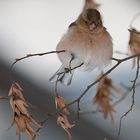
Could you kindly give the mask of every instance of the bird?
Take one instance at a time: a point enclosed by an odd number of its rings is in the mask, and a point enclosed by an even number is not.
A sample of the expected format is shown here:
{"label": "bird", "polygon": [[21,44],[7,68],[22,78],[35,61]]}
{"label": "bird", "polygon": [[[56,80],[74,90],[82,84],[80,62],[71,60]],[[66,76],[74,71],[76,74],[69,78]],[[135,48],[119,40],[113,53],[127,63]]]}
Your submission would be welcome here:
{"label": "bird", "polygon": [[55,82],[58,81],[67,86],[71,84],[73,75],[75,70],[75,69],[79,67],[82,71],[93,71],[96,67],[101,68],[106,65],[110,63],[112,57],[113,51],[113,47],[112,38],[108,31],[107,30],[103,25],[102,17],[98,9],[99,5],[94,2],[96,1],[90,0],[85,0],[84,8],[76,20],[70,24],[67,31],[62,37],[59,42],[56,48],[56,51],[66,50],[64,52],[56,54],[62,63],[61,67],[58,70],[50,79],[51,82]]}

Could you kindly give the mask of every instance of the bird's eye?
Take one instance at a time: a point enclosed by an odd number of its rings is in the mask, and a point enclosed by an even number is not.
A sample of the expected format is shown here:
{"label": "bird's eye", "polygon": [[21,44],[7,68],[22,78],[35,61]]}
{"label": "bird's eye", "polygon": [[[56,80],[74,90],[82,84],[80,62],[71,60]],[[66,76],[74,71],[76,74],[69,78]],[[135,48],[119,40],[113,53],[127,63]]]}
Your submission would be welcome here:
{"label": "bird's eye", "polygon": [[85,21],[86,24],[89,24],[87,23],[89,22]]}

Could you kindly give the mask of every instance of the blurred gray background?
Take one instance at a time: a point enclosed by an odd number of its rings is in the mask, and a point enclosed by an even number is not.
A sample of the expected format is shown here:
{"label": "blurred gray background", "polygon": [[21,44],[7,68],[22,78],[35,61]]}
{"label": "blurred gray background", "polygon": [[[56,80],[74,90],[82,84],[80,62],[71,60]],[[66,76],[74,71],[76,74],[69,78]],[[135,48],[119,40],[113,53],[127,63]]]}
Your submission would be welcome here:
{"label": "blurred gray background", "polygon": [[[66,31],[69,24],[75,20],[83,8],[83,0],[58,0],[60,1],[52,0],[0,0],[0,95],[7,95],[10,86],[9,75],[9,69],[15,58],[19,58],[27,54],[43,52],[55,50],[56,45],[62,36]],[[39,121],[44,119],[45,114],[55,111],[54,98],[54,83],[50,83],[49,79],[54,72],[58,69],[61,64],[56,54],[46,56],[29,58],[16,64],[13,74],[14,79],[17,80],[24,89],[24,94],[27,100],[37,107],[37,110],[32,110],[34,115]],[[114,45],[114,51],[128,52],[128,46],[129,34],[128,32],[129,24],[134,15],[139,12],[140,0],[95,0],[102,5],[99,8],[103,18],[104,24],[112,36]],[[106,121],[101,114],[90,114],[81,116],[79,122],[76,118],[75,109],[75,105],[70,107],[71,113],[71,121],[75,121],[76,125],[71,131],[74,140],[104,140],[104,138],[108,138],[108,140],[112,140],[116,137],[119,125],[119,119],[124,112],[126,112],[131,104],[131,93],[127,98],[116,107],[116,111],[114,114],[114,121],[113,123],[109,117]],[[140,105],[139,100],[140,98],[139,89],[137,89],[134,109],[123,121],[123,122],[120,140],[140,140],[140,135],[139,131],[140,127],[140,111],[139,109]],[[80,95],[80,94],[86,87],[89,84],[95,80],[98,72],[98,69],[90,73],[84,73],[77,70],[74,77],[72,85],[68,87],[61,85],[59,89],[60,94],[65,97],[69,101],[71,101]],[[8,102],[1,100],[0,103],[0,140],[5,140],[16,139],[15,127],[9,130],[7,130],[11,122],[12,117],[12,113]],[[40,136],[36,140],[67,140],[67,136],[63,129],[56,125],[56,118],[54,117],[48,121],[45,128],[40,132]],[[110,76],[116,84],[124,83],[126,85],[131,86],[131,81],[135,75],[135,69],[131,70],[131,60],[120,66],[110,74]],[[91,104],[91,100],[95,94],[95,87],[93,87],[81,102],[81,109],[86,110],[91,110],[96,108]],[[139,18],[134,23],[135,27],[140,30]],[[121,58],[126,56],[114,54],[114,57]],[[27,140],[27,136],[23,134],[23,140]]]}

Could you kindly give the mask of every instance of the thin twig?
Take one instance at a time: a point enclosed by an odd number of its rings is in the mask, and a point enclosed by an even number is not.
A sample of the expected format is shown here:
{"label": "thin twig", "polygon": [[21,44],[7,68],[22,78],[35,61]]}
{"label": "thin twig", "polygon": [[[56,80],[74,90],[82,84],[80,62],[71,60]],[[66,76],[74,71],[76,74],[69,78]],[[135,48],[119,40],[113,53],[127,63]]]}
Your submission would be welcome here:
{"label": "thin twig", "polygon": [[72,68],[68,69],[68,68],[64,70],[64,71],[57,74],[58,75],[55,85],[55,93],[57,97],[58,94],[57,90],[58,86],[59,78],[62,74],[65,74],[74,70],[82,66],[84,63],[81,63],[81,64],[71,69]]}
{"label": "thin twig", "polygon": [[[130,89],[133,87],[126,87],[128,88],[124,87],[126,88],[126,92],[123,93],[123,96],[112,104],[112,107],[115,107],[116,106],[121,102],[129,95],[130,91]],[[91,114],[99,113],[102,111],[98,110],[90,110],[86,111],[80,111],[80,115],[84,115]],[[140,83],[137,83],[135,87],[136,87],[140,86]]]}
{"label": "thin twig", "polygon": [[[50,114],[48,114],[46,118],[48,118],[40,122],[40,125],[43,125],[41,126],[45,125],[45,124],[48,120],[49,119],[54,116],[58,114],[62,111],[64,111],[62,110],[68,107],[77,102],[77,100],[75,100],[71,102],[62,108],[57,110],[57,111],[54,112]],[[59,73],[58,74],[59,77],[62,73],[63,74],[69,72],[78,68],[82,66],[84,63],[81,63],[81,64],[75,67],[70,70],[69,69],[66,71]],[[57,89],[57,85],[59,81],[57,78],[57,82],[55,86],[55,91],[56,97],[58,94]],[[39,128],[35,131],[38,132],[39,132],[41,128]],[[33,139],[34,140],[36,138],[36,134]],[[77,112],[79,112],[78,110]]]}
{"label": "thin twig", "polygon": [[9,99],[8,97],[0,96],[0,99],[10,100]]}
{"label": "thin twig", "polygon": [[[120,99],[119,99],[112,104],[112,107],[115,107],[117,105],[121,102],[127,97],[128,93],[130,93],[130,89],[132,88],[128,88],[127,90]],[[103,111],[97,110],[91,110],[87,111],[80,111],[80,115],[85,115],[90,114],[101,113]]]}
{"label": "thin twig", "polygon": [[79,121],[80,117],[80,109],[81,111],[80,106],[80,100],[77,100],[77,117]]}
{"label": "thin twig", "polygon": [[[78,102],[80,102],[81,99],[89,90],[91,88],[101,80],[101,79],[109,74],[122,63],[126,61],[136,57],[140,55],[140,54],[138,54],[136,55],[130,56],[123,59],[119,59],[113,58],[111,59],[117,62],[112,68],[111,68],[100,77],[95,81],[89,85],[87,87],[81,95],[77,98],[65,106],[63,108],[59,109],[53,113],[52,114],[48,114],[47,117],[48,118],[41,122],[42,125],[46,125],[44,124],[48,121],[47,120],[59,113],[64,109]],[[39,132],[41,128],[40,128],[36,131]],[[74,70],[76,68],[75,66]],[[81,65],[83,65],[82,63]]]}
{"label": "thin twig", "polygon": [[[117,105],[125,99],[131,91],[130,91],[132,87],[125,87],[127,90],[121,98],[113,103],[113,106],[116,106]],[[140,83],[138,83],[134,86],[136,87],[140,86]]]}
{"label": "thin twig", "polygon": [[29,54],[26,55],[26,56],[19,58],[15,59],[15,60],[12,64],[10,68],[9,74],[10,72],[10,77],[11,81],[13,81],[12,76],[12,71],[16,63],[17,63],[22,60],[32,57],[37,56],[43,56],[49,54],[58,53],[62,53],[67,51],[65,50],[62,50],[58,51],[53,51],[41,53]]}
{"label": "thin twig", "polygon": [[[80,102],[81,99],[89,90],[90,89],[96,84],[103,78],[109,74],[122,63],[126,61],[136,57],[140,55],[140,54],[138,54],[136,55],[130,56],[123,59],[119,59],[113,58],[111,59],[117,62],[112,68],[111,68],[100,77],[95,81],[89,85],[87,87],[81,95],[77,98],[68,104],[66,105],[62,108],[58,110],[51,114],[49,114],[47,115],[47,119],[46,119],[40,123],[43,125],[46,125],[44,124],[48,121],[47,120],[59,113],[64,109],[78,102]],[[39,132],[41,128],[40,128],[36,131]],[[76,68],[75,66],[74,70]],[[82,63],[81,65],[83,65]]]}
{"label": "thin twig", "polygon": [[[83,99],[83,97],[89,90],[90,89],[96,84],[104,77],[108,75],[110,73],[119,65],[121,65],[119,64],[123,62],[124,61],[117,60],[117,64],[116,64],[110,69],[101,76],[94,82],[87,86],[87,87],[82,94],[78,97],[78,101],[82,100],[81,99],[82,97]],[[116,60],[116,59],[115,58],[115,60]]]}
{"label": "thin twig", "polygon": [[[49,118],[50,118],[61,112],[63,109],[68,107],[76,103],[79,103],[77,104],[78,108],[78,115],[79,113],[79,107],[80,109],[79,105],[80,101],[83,97],[92,87],[98,83],[101,79],[109,74],[122,63],[126,61],[139,56],[140,54],[135,55],[131,56],[130,56],[123,59],[119,59],[113,58],[111,59],[117,62],[114,66],[107,71],[100,77],[95,81],[89,85],[87,87],[81,95],[77,98],[68,104],[64,107],[60,109],[59,109],[53,113],[52,114],[48,114],[47,117],[47,119],[43,120],[41,123],[41,125],[45,125],[45,124]],[[12,65],[10,69],[11,72],[13,68],[16,63],[20,61],[29,57],[36,56],[40,56],[53,53],[58,53],[65,52],[65,50],[61,50],[63,51],[54,51],[43,53],[34,54],[30,54],[26,56],[15,60],[15,61]],[[75,67],[70,70],[69,69],[66,71],[58,74],[64,74],[62,73],[70,72],[70,71],[75,69],[83,65],[83,63],[79,64],[81,65]],[[38,128],[36,132],[39,132],[41,128]],[[34,136],[34,140],[35,138],[37,136]],[[136,83],[135,81],[134,83]]]}
{"label": "thin twig", "polygon": [[66,70],[64,71],[56,74],[59,75],[64,74],[72,71],[82,66],[84,63],[81,63],[81,64],[70,69],[68,68],[64,69]]}
{"label": "thin twig", "polygon": [[130,91],[132,91],[132,102],[130,107],[128,111],[126,112],[124,112],[126,113],[122,115],[120,119],[119,128],[117,138],[117,140],[119,140],[120,134],[121,134],[122,122],[123,118],[127,116],[132,110],[135,103],[135,94],[136,84],[139,74],[139,62],[140,56],[138,56],[137,59],[137,67],[135,79],[132,81],[130,81],[134,83],[133,84],[131,88],[130,87]]}
{"label": "thin twig", "polygon": [[58,75],[55,85],[55,96],[58,96],[58,84],[60,75]]}
{"label": "thin twig", "polygon": [[[46,119],[40,122],[41,127],[42,126],[44,126],[47,121],[47,119]],[[37,134],[39,132],[41,128],[38,128],[36,131]],[[35,140],[35,139],[37,135],[34,135],[33,140]]]}
{"label": "thin twig", "polygon": [[72,57],[69,63],[69,68],[71,71],[71,64],[74,59],[74,55],[70,54],[72,55]]}
{"label": "thin twig", "polygon": [[28,54],[26,56],[19,58],[15,59],[15,61],[12,65],[11,67],[12,67],[18,62],[24,59],[26,59],[30,57],[37,56],[41,56],[54,53],[58,53],[67,52],[64,50],[60,50],[62,51],[53,51],[42,53]]}

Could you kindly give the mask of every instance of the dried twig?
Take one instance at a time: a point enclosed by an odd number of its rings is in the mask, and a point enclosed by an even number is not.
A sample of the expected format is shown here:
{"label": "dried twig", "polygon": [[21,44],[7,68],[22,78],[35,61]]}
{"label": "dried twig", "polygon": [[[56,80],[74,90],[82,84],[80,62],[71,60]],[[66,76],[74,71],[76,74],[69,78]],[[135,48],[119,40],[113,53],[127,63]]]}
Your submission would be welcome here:
{"label": "dried twig", "polygon": [[[117,105],[125,99],[126,99],[126,98],[129,94],[132,87],[126,87],[128,88],[124,87],[126,88],[126,92],[123,93],[123,96],[112,104],[113,107],[117,106]],[[80,115],[84,115],[91,114],[99,113],[102,111],[98,110],[90,110],[86,111],[80,111]],[[140,83],[138,83],[134,86],[136,87],[140,86]]]}
{"label": "dried twig", "polygon": [[16,63],[17,63],[22,60],[32,57],[37,56],[42,56],[55,53],[60,53],[67,52],[65,50],[61,50],[59,51],[53,51],[41,53],[29,54],[26,55],[26,56],[19,58],[15,59],[15,60],[12,64],[10,68],[9,74],[10,72],[10,78],[13,83],[12,76],[12,71]]}
{"label": "dried twig", "polygon": [[124,112],[126,113],[122,115],[120,119],[119,128],[117,138],[117,140],[119,140],[119,139],[121,132],[122,122],[123,118],[127,116],[132,110],[135,103],[135,94],[136,84],[139,74],[139,64],[140,56],[138,56],[137,59],[137,67],[135,79],[132,81],[130,81],[134,83],[133,84],[131,88],[130,87],[130,91],[132,91],[132,102],[130,107],[128,111]]}
{"label": "dried twig", "polygon": [[55,96],[56,96],[60,95],[58,93],[58,84],[60,75],[59,74],[55,83]]}
{"label": "dried twig", "polygon": [[56,97],[58,94],[58,90],[57,92],[58,84],[58,83],[60,79],[59,79],[61,75],[63,75],[72,71],[82,66],[84,63],[81,63],[81,64],[72,68],[68,68],[64,70],[64,71],[57,74],[58,75],[57,79],[55,83],[55,91]]}
{"label": "dried twig", "polygon": [[62,51],[53,51],[42,53],[28,54],[26,56],[19,58],[15,59],[15,62],[12,64],[11,69],[12,69],[15,64],[20,61],[24,59],[26,59],[30,57],[37,56],[41,56],[54,53],[58,53],[67,52],[64,50],[60,50]]}
{"label": "dried twig", "polygon": [[[45,124],[49,118],[50,118],[61,112],[64,108],[68,108],[67,107],[72,105],[76,103],[77,103],[77,115],[79,119],[80,103],[81,100],[87,92],[95,85],[99,82],[100,82],[101,79],[109,74],[122,63],[133,58],[138,57],[138,59],[140,54],[135,54],[137,55],[130,56],[123,59],[119,59],[113,58],[111,59],[117,62],[114,66],[107,71],[100,77],[95,81],[89,85],[87,87],[81,94],[78,98],[74,100],[65,106],[63,108],[59,109],[53,113],[52,114],[48,114],[47,117],[47,119],[46,119],[40,123],[43,125],[45,125]],[[60,51],[54,51],[43,53],[34,54],[30,54],[24,57],[22,57],[18,59],[16,59],[14,63],[12,65],[10,69],[11,72],[13,68],[16,63],[24,59],[34,56],[40,56],[48,54],[57,53],[61,53],[66,51],[64,50]],[[137,75],[134,81],[133,82],[133,95],[134,97],[135,90],[135,86],[137,78],[139,71],[137,68]],[[78,66],[71,69],[67,69],[67,71],[60,73],[58,74],[63,74],[82,66],[83,64],[83,63]],[[38,128],[36,132],[40,132],[38,131],[42,128]],[[34,139],[36,137],[35,135]],[[56,86],[57,88],[57,83]],[[132,106],[133,108],[133,103]],[[128,114],[130,111],[127,113]]]}
{"label": "dried twig", "polygon": [[[42,126],[45,125],[46,121],[47,123],[47,120],[54,116],[58,114],[66,108],[71,105],[75,103],[75,102],[76,101],[72,102],[66,105],[60,109],[59,109],[53,113],[52,114],[48,114],[47,117],[48,118],[44,120],[39,123],[42,125]],[[70,69],[66,69],[64,72],[58,73],[58,77],[56,82],[55,85],[55,95],[56,97],[59,96],[57,88],[59,80],[59,76],[62,74],[64,74],[72,71],[82,66],[84,63],[79,64],[81,65],[75,66],[75,67]],[[39,128],[35,131],[38,132],[39,132],[41,128]],[[78,112],[77,110],[78,117],[79,115],[80,108]],[[34,136],[34,140],[35,138],[37,136]],[[78,101],[77,103],[79,103]]]}
{"label": "dried twig", "polygon": [[[127,90],[121,98],[113,103],[113,106],[115,106],[119,104],[121,102],[128,96],[131,91],[131,88],[133,87],[125,87]],[[137,83],[135,86],[135,88],[139,86],[140,86],[140,83]]]}
{"label": "dried twig", "polygon": [[10,88],[8,96],[9,96],[10,100],[11,110],[12,108],[13,114],[13,120],[11,126],[12,127],[15,123],[16,127],[16,132],[18,133],[16,133],[19,139],[20,140],[21,140],[21,133],[23,132],[27,134],[29,139],[32,140],[35,135],[38,135],[38,132],[37,134],[33,127],[37,128],[41,128],[42,127],[33,117],[28,110],[29,106],[25,99],[23,95],[23,90],[21,86],[16,82],[13,82]]}
{"label": "dried twig", "polygon": [[[39,124],[44,125],[45,125],[45,124],[48,120],[49,119],[54,116],[60,113],[63,109],[68,107],[76,103],[79,105],[77,105],[78,107],[77,114],[79,114],[79,108],[80,108],[79,104],[84,95],[95,85],[104,77],[108,75],[109,74],[122,63],[129,60],[139,56],[140,54],[135,55],[131,56],[121,59],[112,58],[112,60],[116,61],[117,63],[111,68],[107,71],[100,77],[95,81],[89,85],[87,87],[84,91],[85,92],[81,93],[81,95],[77,98],[68,104],[64,107],[60,109],[59,109],[56,111],[50,114],[48,114],[46,118],[48,118],[44,120]],[[39,132],[41,128],[40,128],[36,131]]]}
{"label": "dried twig", "polygon": [[0,96],[0,101],[2,99],[9,100],[9,98],[8,97]]}

